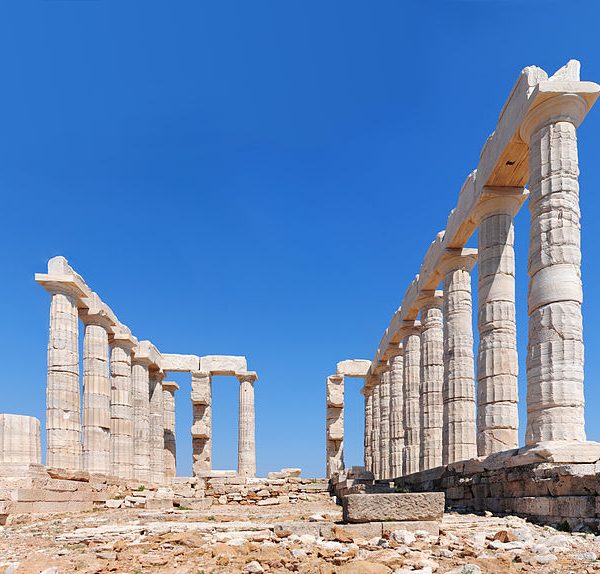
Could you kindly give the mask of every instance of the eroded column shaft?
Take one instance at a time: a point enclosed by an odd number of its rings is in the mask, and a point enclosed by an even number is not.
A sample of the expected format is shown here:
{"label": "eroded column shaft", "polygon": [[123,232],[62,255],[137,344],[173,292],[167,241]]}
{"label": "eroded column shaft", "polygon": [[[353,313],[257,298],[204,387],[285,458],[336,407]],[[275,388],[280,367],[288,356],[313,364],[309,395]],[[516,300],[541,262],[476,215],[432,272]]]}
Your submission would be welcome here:
{"label": "eroded column shaft", "polygon": [[168,482],[176,476],[176,434],[175,405],[175,391],[178,387],[174,382],[163,382],[164,429],[164,466],[165,478]]}
{"label": "eroded column shaft", "polygon": [[200,476],[212,470],[212,381],[209,373],[197,371],[192,371],[192,388],[191,397],[193,412],[193,422],[191,431],[192,439],[193,461],[193,472],[195,476]]}
{"label": "eroded column shaft", "polygon": [[326,389],[326,467],[327,477],[331,477],[334,473],[339,472],[344,468],[343,450],[344,428],[344,377],[340,375],[327,376]]}
{"label": "eroded column shaft", "polygon": [[134,358],[132,369],[133,404],[134,412],[134,478],[142,482],[149,482],[151,478],[150,475],[150,415],[149,392],[149,365]]}
{"label": "eroded column shaft", "polygon": [[83,359],[83,455],[84,469],[91,473],[110,474],[110,437],[111,415],[110,407],[111,387],[109,376],[109,354],[108,333],[102,325],[86,322],[84,334]]}
{"label": "eroded column shaft", "polygon": [[412,474],[419,471],[420,465],[420,394],[421,390],[420,377],[420,358],[421,358],[419,329],[415,328],[408,333],[403,339],[404,357],[404,413],[403,411],[405,441],[403,461],[403,467],[404,475]]}
{"label": "eroded column shaft", "polygon": [[48,351],[47,407],[46,416],[47,442],[47,466],[81,471],[82,465],[79,365],[78,328],[78,313],[75,297],[68,293],[57,292],[52,294],[50,313],[50,327]]}
{"label": "eroded column shaft", "polygon": [[133,479],[134,457],[134,423],[131,354],[131,346],[113,343],[111,349],[111,432],[110,436],[111,448],[111,474],[126,479]]}
{"label": "eroded column shaft", "polygon": [[459,268],[449,271],[444,278],[444,378],[443,397],[444,411],[443,434],[443,465],[457,461],[476,457],[475,387],[474,380],[474,363],[472,321],[472,305],[470,269]]}
{"label": "eroded column shaft", "polygon": [[404,383],[403,379],[404,367],[404,359],[403,354],[399,354],[390,358],[389,362],[390,366],[390,473],[390,477],[395,478],[403,475],[404,431],[403,413],[404,407]]}
{"label": "eroded column shaft", "polygon": [[442,443],[443,409],[442,391],[444,375],[443,350],[443,299],[440,294],[432,301],[426,304],[421,310],[421,412],[420,416],[421,426],[421,437],[420,470],[425,470],[442,465]]}
{"label": "eroded column shaft", "polygon": [[584,355],[581,306],[582,302],[579,192],[576,129],[572,122],[558,121],[534,130],[530,138],[529,157],[529,183],[530,187],[529,208],[531,216],[529,254],[529,332],[527,366],[527,420],[526,441],[528,445],[542,441],[561,440],[585,440],[583,379]]}
{"label": "eroded column shaft", "polygon": [[372,462],[371,439],[373,419],[372,416],[372,394],[370,390],[365,392],[364,397],[364,461],[365,469],[372,472]]}
{"label": "eroded column shaft", "polygon": [[[376,383],[372,388],[371,393],[373,398],[372,403],[372,418],[371,441],[372,463],[372,471],[376,479],[380,478],[380,448],[379,444],[380,424],[380,411],[379,388],[378,382]],[[378,380],[378,376],[376,376],[376,380]]]}
{"label": "eroded column shaft", "polygon": [[513,214],[509,210],[504,213],[493,213],[482,219],[479,226],[478,313],[479,343],[477,367],[477,389],[478,395],[477,418],[477,440],[479,457],[518,447],[518,361],[516,339],[514,237]]}
{"label": "eroded column shaft", "polygon": [[163,391],[162,382],[165,374],[160,371],[154,370],[149,372],[149,397],[150,419],[150,480],[155,484],[164,484],[165,480],[164,453],[164,414]]}
{"label": "eroded column shaft", "polygon": [[389,370],[381,374],[381,382],[379,386],[380,414],[380,440],[379,444],[380,452],[380,474],[382,479],[391,479],[390,458],[391,453],[390,446],[390,377]]}
{"label": "eroded column shaft", "polygon": [[239,416],[238,439],[238,475],[248,477],[256,477],[256,454],[255,431],[255,412],[254,385],[255,379],[246,377],[239,377],[240,386],[239,393]]}

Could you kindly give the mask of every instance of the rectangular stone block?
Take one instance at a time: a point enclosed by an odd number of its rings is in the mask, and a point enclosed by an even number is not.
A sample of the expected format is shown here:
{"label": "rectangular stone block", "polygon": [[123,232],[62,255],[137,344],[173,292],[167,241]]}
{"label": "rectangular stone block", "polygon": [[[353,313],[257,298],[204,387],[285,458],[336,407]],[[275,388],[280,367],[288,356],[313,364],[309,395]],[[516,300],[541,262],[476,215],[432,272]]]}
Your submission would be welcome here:
{"label": "rectangular stone block", "polygon": [[371,366],[371,360],[354,359],[356,360],[346,360],[337,363],[337,374],[346,376],[362,378],[366,377]]}
{"label": "rectangular stone block", "polygon": [[425,493],[362,494],[352,494],[343,498],[343,518],[345,522],[356,523],[379,521],[383,522],[394,521],[416,521],[439,520],[443,517],[445,501],[444,493],[438,492],[429,492]]}
{"label": "rectangular stone block", "polygon": [[237,373],[243,373],[247,372],[247,365],[246,358],[242,356],[226,356],[216,355],[214,356],[206,356],[200,357],[200,362],[199,371],[209,373],[212,375],[234,375]]}
{"label": "rectangular stone block", "polygon": [[164,371],[173,372],[190,372],[199,370],[199,357],[194,355],[166,354],[162,353],[162,367]]}

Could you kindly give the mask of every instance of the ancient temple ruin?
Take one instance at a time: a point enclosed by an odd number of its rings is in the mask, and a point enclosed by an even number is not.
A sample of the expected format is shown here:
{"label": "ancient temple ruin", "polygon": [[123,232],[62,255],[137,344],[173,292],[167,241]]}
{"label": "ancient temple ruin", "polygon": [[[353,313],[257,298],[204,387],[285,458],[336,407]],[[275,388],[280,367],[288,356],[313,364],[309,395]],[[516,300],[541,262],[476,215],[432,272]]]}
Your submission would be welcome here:
{"label": "ancient temple ruin", "polygon": [[[396,486],[417,490],[444,490],[449,501],[494,511],[510,511],[529,516],[569,517],[564,500],[548,499],[548,481],[561,474],[596,473],[594,465],[600,458],[600,443],[586,441],[584,425],[582,302],[578,160],[576,131],[600,93],[600,85],[580,80],[579,63],[572,60],[551,77],[539,67],[524,68],[502,110],[495,130],[483,146],[477,168],[466,178],[444,230],[437,234],[382,337],[364,377],[364,466],[378,479],[396,482]],[[527,422],[524,448],[518,444],[518,366],[515,311],[514,217],[526,201],[530,212],[528,273]],[[327,378],[327,467],[329,477],[343,468],[343,373]],[[478,284],[477,319],[479,342],[476,353],[473,347],[471,277],[476,263]],[[569,501],[578,517],[595,516],[594,501],[582,496]],[[536,477],[541,463],[557,463],[544,469],[545,484]],[[466,243],[477,230],[478,249],[468,248]],[[587,490],[575,487],[563,495],[580,495]],[[529,488],[516,488],[517,477],[530,483]],[[563,465],[579,463],[577,470]]]}
{"label": "ancient temple ruin", "polygon": [[[212,476],[212,378],[217,375],[235,376],[240,382],[238,458],[239,476],[251,477],[256,475],[254,385],[257,378],[256,372],[248,371],[245,356],[200,356],[161,353],[149,340],[138,340],[127,326],[120,322],[109,306],[88,286],[62,256],[49,260],[47,272],[34,277],[51,295],[48,363],[46,428],[47,432],[47,466],[136,480],[141,483],[170,484],[176,473],[175,398],[178,384],[164,379],[169,372],[190,372],[192,383],[193,424],[191,430],[193,449],[193,471],[195,476]],[[83,324],[83,355],[81,368],[79,353],[79,321]],[[83,396],[80,395],[80,371],[83,375]],[[39,456],[30,462],[41,462]]]}

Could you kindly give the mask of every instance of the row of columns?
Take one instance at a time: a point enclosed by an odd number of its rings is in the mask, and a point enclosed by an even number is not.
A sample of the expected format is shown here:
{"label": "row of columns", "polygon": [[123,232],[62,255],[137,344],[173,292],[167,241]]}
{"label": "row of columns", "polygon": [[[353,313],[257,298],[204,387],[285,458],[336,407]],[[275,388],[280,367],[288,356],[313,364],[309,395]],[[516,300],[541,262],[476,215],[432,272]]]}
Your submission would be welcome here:
{"label": "row of columns", "polygon": [[[83,348],[83,414],[80,407],[79,356],[79,311],[77,305],[78,290],[75,284],[57,282],[46,286],[51,291],[50,330],[48,350],[47,419],[47,462],[49,466],[111,475],[143,482],[163,483],[165,479],[165,460],[169,451],[170,471],[174,475],[175,455],[174,422],[165,411],[163,381],[164,373],[146,357],[132,354],[137,341],[128,333],[109,334],[110,320],[102,313],[80,312],[84,327]],[[174,411],[174,402],[166,402],[169,413]],[[170,443],[165,442],[165,432],[174,437]],[[175,392],[172,384],[168,389],[169,393]],[[169,429],[164,424],[169,419]]]}
{"label": "row of columns", "polygon": [[[420,320],[404,327],[402,343],[388,361],[374,370],[375,381],[365,387],[365,464],[378,478],[390,478],[518,447],[518,367],[515,307],[514,217],[528,195],[522,188],[484,187],[475,216],[479,226],[478,250],[447,249],[441,264],[443,292],[423,293],[419,303]],[[546,100],[531,112],[521,127],[520,136],[528,146],[530,224],[528,270],[529,280],[528,303],[529,325],[527,359],[527,414],[526,447],[543,441],[586,440],[584,430],[582,304],[579,197],[576,128],[587,110],[584,99],[576,94],[564,94]],[[479,336],[476,375],[473,349],[471,273],[479,256],[477,321]]]}
{"label": "row of columns", "polygon": [[[192,440],[193,472],[195,476],[204,476],[212,472],[212,376],[210,372],[192,371],[192,391],[191,395],[193,414],[193,422],[191,431]],[[255,413],[254,386],[257,376],[255,372],[249,372],[235,375],[239,382],[238,456],[238,475],[246,477],[256,477]]]}

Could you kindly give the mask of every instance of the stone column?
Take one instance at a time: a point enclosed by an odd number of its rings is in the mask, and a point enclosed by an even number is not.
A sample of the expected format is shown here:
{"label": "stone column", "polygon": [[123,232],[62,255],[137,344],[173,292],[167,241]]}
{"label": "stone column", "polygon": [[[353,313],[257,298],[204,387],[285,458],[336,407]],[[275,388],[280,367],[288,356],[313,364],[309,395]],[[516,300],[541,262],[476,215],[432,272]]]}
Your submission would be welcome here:
{"label": "stone column", "polygon": [[150,471],[150,415],[149,392],[149,371],[150,361],[142,357],[134,356],[132,363],[132,377],[133,399],[134,421],[134,478],[145,484],[151,480]]}
{"label": "stone column", "polygon": [[421,391],[420,372],[420,359],[421,355],[420,344],[420,324],[413,327],[406,329],[402,345],[404,350],[404,368],[403,372],[404,382],[404,410],[403,414],[405,443],[403,458],[403,467],[404,475],[408,475],[419,471],[420,445],[420,395]]}
{"label": "stone column", "polygon": [[50,325],[48,353],[47,405],[46,418],[47,440],[47,466],[71,470],[82,470],[82,460],[80,401],[79,358],[77,292],[66,284],[56,283],[44,286],[52,295],[50,311]]}
{"label": "stone column", "polygon": [[530,111],[522,127],[521,136],[529,146],[529,207],[531,219],[528,268],[529,278],[529,330],[527,364],[527,417],[526,444],[531,445],[541,441],[570,440],[585,441],[583,380],[584,372],[584,351],[581,306],[582,302],[578,162],[576,129],[587,111],[587,105],[583,97],[573,94],[563,94],[546,100]]}
{"label": "stone column", "polygon": [[380,478],[380,449],[379,445],[380,423],[380,412],[379,389],[379,374],[373,375],[375,382],[371,385],[372,405],[372,418],[371,441],[372,463],[372,472],[376,479]]}
{"label": "stone column", "polygon": [[83,360],[83,468],[91,473],[110,474],[110,469],[111,385],[109,375],[109,352],[108,331],[111,327],[110,322],[102,312],[95,312],[91,309],[81,314],[81,318],[84,325]]}
{"label": "stone column", "polygon": [[111,341],[111,360],[110,364],[111,374],[111,429],[110,438],[111,474],[124,479],[132,479],[134,475],[134,420],[131,355],[133,347],[137,344],[137,340],[128,333],[116,333]]}
{"label": "stone column", "polygon": [[442,443],[443,448],[442,461],[444,465],[476,457],[477,452],[476,443],[474,361],[472,323],[471,271],[476,262],[476,250],[447,250],[447,256],[444,262],[444,333],[443,438]]}
{"label": "stone column", "polygon": [[476,216],[479,222],[478,245],[478,313],[479,345],[477,363],[477,444],[479,457],[518,447],[518,363],[516,333],[515,290],[514,217],[527,196],[521,188],[484,188]]}
{"label": "stone column", "polygon": [[165,483],[164,452],[164,416],[163,387],[162,382],[165,376],[163,371],[154,369],[149,372],[149,396],[150,418],[150,479],[152,483],[160,485]]}
{"label": "stone column", "polygon": [[174,381],[163,381],[164,430],[164,460],[165,478],[167,482],[171,482],[176,476],[176,461],[175,408],[175,391],[180,388]]}
{"label": "stone column", "polygon": [[364,461],[365,469],[372,472],[372,461],[371,440],[372,426],[373,422],[372,413],[372,407],[373,397],[372,392],[365,387],[362,391],[364,398]]}
{"label": "stone column", "polygon": [[405,439],[404,432],[403,412],[404,406],[404,383],[403,379],[404,365],[403,349],[399,348],[396,354],[389,359],[390,369],[390,475],[393,479],[402,476],[403,472],[403,461],[404,443]]}
{"label": "stone column", "polygon": [[194,476],[202,476],[211,472],[212,468],[212,382],[210,372],[192,371],[192,386],[191,397],[193,412],[193,422],[191,431],[193,452],[193,472]]}
{"label": "stone column", "polygon": [[326,474],[328,478],[337,472],[341,472],[344,468],[343,449],[344,427],[344,375],[335,375],[327,376],[326,389]]}
{"label": "stone column", "polygon": [[257,379],[256,373],[249,373],[241,375],[236,375],[240,384],[239,405],[238,442],[238,475],[245,477],[256,477],[256,454],[255,431],[255,413],[254,384]]}
{"label": "stone column", "polygon": [[388,370],[381,374],[381,381],[379,387],[380,413],[380,440],[379,444],[380,454],[380,475],[382,479],[391,479],[390,458],[391,453],[390,448],[390,374]]}
{"label": "stone column", "polygon": [[443,315],[443,292],[437,291],[424,294],[420,309],[420,316],[422,328],[421,333],[421,398],[420,411],[421,433],[420,470],[428,470],[442,465],[442,446],[443,406],[442,393],[444,374]]}

